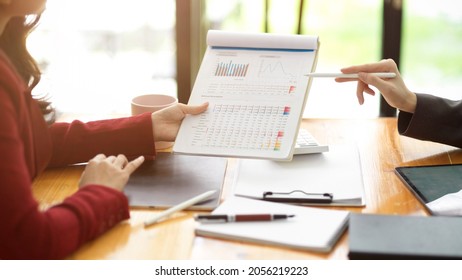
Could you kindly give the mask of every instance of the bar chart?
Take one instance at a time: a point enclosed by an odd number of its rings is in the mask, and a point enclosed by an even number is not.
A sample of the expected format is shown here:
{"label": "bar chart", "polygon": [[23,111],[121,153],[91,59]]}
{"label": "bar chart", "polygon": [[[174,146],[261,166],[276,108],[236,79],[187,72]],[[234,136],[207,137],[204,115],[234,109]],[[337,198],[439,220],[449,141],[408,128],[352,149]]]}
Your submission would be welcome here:
{"label": "bar chart", "polygon": [[215,70],[214,75],[217,76],[224,77],[222,76],[231,77],[245,77],[247,73],[249,66],[249,64],[239,64],[235,63],[234,64],[232,60],[226,63],[222,62],[218,63]]}

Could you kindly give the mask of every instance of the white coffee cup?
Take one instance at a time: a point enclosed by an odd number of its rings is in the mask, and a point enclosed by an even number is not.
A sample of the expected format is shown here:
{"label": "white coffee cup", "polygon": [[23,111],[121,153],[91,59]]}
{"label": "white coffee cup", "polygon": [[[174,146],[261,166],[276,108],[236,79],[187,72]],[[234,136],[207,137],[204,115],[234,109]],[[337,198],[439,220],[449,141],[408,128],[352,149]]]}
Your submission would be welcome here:
{"label": "white coffee cup", "polygon": [[[178,99],[170,95],[160,94],[147,94],[134,97],[131,102],[131,111],[132,115],[137,115],[145,113],[152,113],[168,107],[178,103]],[[155,144],[156,150],[167,149],[173,146],[173,142],[156,141]]]}

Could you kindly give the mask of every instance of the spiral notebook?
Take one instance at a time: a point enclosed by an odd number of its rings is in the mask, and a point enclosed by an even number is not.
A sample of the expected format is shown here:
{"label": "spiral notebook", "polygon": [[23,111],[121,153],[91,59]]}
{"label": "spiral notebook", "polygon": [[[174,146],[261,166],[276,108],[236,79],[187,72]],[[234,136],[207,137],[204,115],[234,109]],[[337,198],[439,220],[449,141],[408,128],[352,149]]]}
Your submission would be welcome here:
{"label": "spiral notebook", "polygon": [[188,115],[182,122],[173,149],[174,153],[246,158],[263,158],[275,160],[290,160],[293,155],[296,138],[312,80],[304,75],[315,70],[320,42],[318,36],[304,35],[238,32],[209,30],[207,34],[207,47],[188,104],[196,104],[209,103],[207,111],[198,115]]}

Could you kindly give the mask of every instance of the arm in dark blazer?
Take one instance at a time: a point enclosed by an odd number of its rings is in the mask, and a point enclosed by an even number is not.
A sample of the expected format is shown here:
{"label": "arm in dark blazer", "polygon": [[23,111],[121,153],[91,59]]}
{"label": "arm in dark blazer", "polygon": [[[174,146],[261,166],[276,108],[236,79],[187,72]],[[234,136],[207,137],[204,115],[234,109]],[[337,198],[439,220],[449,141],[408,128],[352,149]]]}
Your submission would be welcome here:
{"label": "arm in dark blazer", "polygon": [[400,112],[398,119],[398,130],[400,134],[422,140],[426,140],[445,144],[457,147],[462,148],[462,100],[458,101],[454,101],[431,95],[423,94],[417,94],[417,103],[415,113]]}

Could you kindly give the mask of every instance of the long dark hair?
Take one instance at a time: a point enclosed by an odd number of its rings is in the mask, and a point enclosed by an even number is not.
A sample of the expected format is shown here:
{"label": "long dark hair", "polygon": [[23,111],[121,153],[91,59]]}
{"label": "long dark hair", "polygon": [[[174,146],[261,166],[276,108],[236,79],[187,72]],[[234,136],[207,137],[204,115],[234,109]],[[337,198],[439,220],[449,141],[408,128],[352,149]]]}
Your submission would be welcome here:
{"label": "long dark hair", "polygon": [[[41,78],[41,72],[38,65],[27,49],[26,41],[28,36],[31,32],[38,24],[40,18],[40,14],[35,16],[17,17],[10,19],[0,37],[0,48],[4,51],[11,61],[22,78],[31,90],[38,84]],[[36,98],[44,115],[47,115],[54,112],[50,105],[50,103],[45,96],[44,97]]]}

